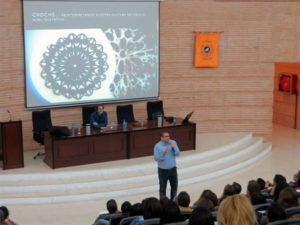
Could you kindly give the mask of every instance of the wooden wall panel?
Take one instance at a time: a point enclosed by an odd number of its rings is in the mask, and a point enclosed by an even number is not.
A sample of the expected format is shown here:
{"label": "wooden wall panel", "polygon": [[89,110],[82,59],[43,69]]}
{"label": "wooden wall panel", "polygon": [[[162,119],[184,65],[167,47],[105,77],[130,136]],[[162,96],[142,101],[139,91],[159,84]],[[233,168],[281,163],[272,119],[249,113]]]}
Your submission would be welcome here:
{"label": "wooden wall panel", "polygon": [[[300,39],[299,2],[250,1],[194,0],[166,0],[161,3],[160,20],[160,70],[161,74],[160,83],[160,97],[164,102],[166,115],[184,117],[188,111],[196,111],[191,120],[197,122],[197,132],[250,131],[263,136],[268,140],[271,140],[272,126],[274,75],[274,62],[295,62],[300,61],[299,41]],[[31,111],[25,110],[25,93],[23,35],[22,24],[22,0],[0,0],[0,74],[1,78],[0,93],[0,121],[6,121],[10,118],[5,109],[10,109],[14,120],[23,120],[23,129],[24,149],[29,150],[41,148],[32,139],[32,130]],[[220,38],[219,68],[193,68],[194,40],[194,31],[222,31]],[[78,127],[81,123],[81,107],[71,107],[69,108],[59,108],[51,110],[53,124],[70,126],[73,122]],[[146,119],[146,101],[134,102],[134,112],[137,120]],[[109,116],[109,121],[116,121],[115,104],[107,104],[106,109]],[[275,105],[273,109],[282,113],[284,109]]]}

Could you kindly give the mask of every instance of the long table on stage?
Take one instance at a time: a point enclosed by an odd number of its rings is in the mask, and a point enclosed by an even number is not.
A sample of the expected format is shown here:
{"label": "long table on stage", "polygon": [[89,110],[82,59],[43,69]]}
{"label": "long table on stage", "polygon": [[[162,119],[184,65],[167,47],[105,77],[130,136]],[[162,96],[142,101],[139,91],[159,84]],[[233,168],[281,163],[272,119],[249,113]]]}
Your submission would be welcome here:
{"label": "long table on stage", "polygon": [[181,151],[190,150],[195,150],[196,130],[196,123],[181,124],[182,119],[177,119],[177,124],[175,124],[163,121],[162,126],[158,127],[155,121],[149,121],[132,123],[128,123],[126,130],[123,130],[121,124],[115,126],[104,131],[96,130],[92,130],[90,134],[86,134],[85,128],[80,128],[80,132],[76,130],[75,134],[65,137],[55,137],[46,132],[44,137],[45,151],[46,155],[44,161],[48,165],[53,169],[70,166],[87,164],[108,161],[133,158],[152,155],[154,146],[160,139],[160,134],[165,131],[170,133],[171,139],[175,139]]}

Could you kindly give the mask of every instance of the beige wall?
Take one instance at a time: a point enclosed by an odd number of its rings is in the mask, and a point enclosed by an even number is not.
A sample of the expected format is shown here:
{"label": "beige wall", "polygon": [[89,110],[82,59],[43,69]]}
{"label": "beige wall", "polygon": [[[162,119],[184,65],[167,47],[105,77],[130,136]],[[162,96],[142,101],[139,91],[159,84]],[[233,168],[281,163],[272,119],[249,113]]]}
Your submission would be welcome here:
{"label": "beige wall", "polygon": [[[160,93],[164,103],[166,114],[182,117],[191,110],[196,111],[191,120],[197,122],[197,132],[250,131],[264,136],[267,140],[271,139],[273,95],[274,62],[300,61],[300,49],[299,45],[300,35],[300,3],[292,1],[240,1],[214,0],[164,0],[161,4],[161,49],[161,64]],[[22,26],[22,9],[21,0],[0,0],[0,51],[1,55],[0,68],[1,83],[0,88],[0,121],[5,121],[9,119],[6,109],[10,109],[14,120],[23,120],[24,150],[38,149],[40,147],[32,141],[32,129],[31,112],[25,110],[24,83],[23,35]],[[193,67],[194,31],[224,31],[220,38],[220,48],[219,67],[214,69]],[[53,123],[57,125],[69,125],[73,122],[79,125],[81,121],[81,107],[76,107],[51,110]],[[137,119],[146,119],[145,102],[134,103],[134,108]],[[106,107],[111,120],[116,120],[114,103]]]}

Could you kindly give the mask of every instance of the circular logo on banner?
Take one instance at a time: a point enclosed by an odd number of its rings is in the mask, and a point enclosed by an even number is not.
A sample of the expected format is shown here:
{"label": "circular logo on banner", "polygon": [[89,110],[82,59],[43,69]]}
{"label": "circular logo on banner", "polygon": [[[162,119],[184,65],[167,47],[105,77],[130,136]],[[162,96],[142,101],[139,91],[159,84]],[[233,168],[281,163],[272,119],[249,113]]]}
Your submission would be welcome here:
{"label": "circular logo on banner", "polygon": [[207,58],[211,58],[213,56],[214,50],[213,46],[211,42],[203,42],[201,48],[201,53],[203,56],[203,57]]}

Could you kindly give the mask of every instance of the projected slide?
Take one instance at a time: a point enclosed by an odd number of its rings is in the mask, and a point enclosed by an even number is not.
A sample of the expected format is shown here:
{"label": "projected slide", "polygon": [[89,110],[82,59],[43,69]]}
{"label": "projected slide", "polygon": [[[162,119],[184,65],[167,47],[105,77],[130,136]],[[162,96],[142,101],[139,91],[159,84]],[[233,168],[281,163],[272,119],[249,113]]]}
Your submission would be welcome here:
{"label": "projected slide", "polygon": [[27,108],[57,107],[58,106],[143,99],[157,97],[159,86],[159,73],[158,2],[84,2],[28,1],[24,0],[24,24],[26,79],[26,102]]}

